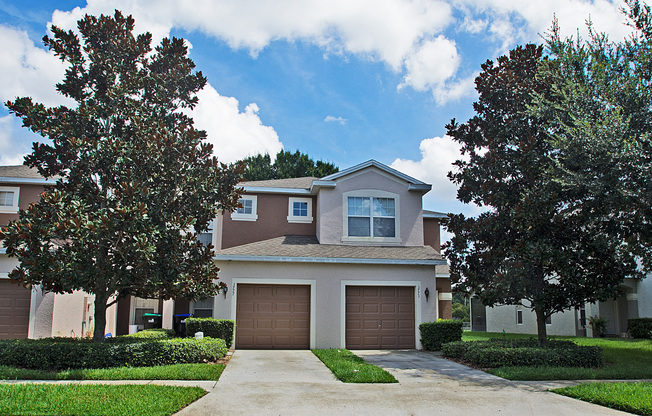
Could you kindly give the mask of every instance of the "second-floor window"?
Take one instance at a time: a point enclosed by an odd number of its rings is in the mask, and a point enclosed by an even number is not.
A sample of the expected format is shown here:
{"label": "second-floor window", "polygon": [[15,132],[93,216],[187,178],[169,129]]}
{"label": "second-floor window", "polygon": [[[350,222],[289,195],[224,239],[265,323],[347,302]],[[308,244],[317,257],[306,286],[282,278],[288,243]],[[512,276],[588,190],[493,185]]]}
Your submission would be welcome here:
{"label": "second-floor window", "polygon": [[18,212],[18,206],[19,188],[11,187],[0,187],[0,212],[9,212],[13,213]]}
{"label": "second-floor window", "polygon": [[392,238],[396,237],[396,219],[395,198],[389,198],[365,197],[351,196],[348,199],[347,209],[348,219],[348,237],[355,237]]}
{"label": "second-floor window", "polygon": [[239,199],[239,205],[237,209],[231,215],[231,220],[246,221],[256,221],[258,217],[257,214],[257,196],[246,195]]}
{"label": "second-floor window", "polygon": [[291,223],[310,223],[313,221],[312,212],[312,198],[303,198],[289,197],[288,215],[287,220]]}
{"label": "second-floor window", "polygon": [[198,233],[197,238],[200,243],[207,246],[208,245],[213,243],[213,220],[211,220],[208,225],[208,226],[207,230],[201,233]]}

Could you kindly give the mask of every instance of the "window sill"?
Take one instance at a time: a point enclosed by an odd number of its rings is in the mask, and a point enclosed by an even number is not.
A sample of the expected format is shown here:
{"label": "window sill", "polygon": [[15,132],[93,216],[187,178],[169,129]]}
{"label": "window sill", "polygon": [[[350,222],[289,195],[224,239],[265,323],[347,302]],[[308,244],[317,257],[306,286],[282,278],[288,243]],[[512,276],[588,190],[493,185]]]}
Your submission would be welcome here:
{"label": "window sill", "polygon": [[401,238],[390,237],[392,238],[374,237],[342,237],[341,241],[344,243],[354,243],[377,244],[385,244],[390,243],[397,244],[402,242]]}
{"label": "window sill", "polygon": [[311,217],[300,217],[288,216],[287,219],[288,223],[311,223],[313,222],[313,218]]}
{"label": "window sill", "polygon": [[19,209],[16,207],[7,207],[3,206],[1,207],[0,208],[0,213],[8,213],[15,214],[19,212]]}
{"label": "window sill", "polygon": [[241,215],[233,214],[232,213],[231,218],[232,220],[237,221],[256,221],[258,217],[257,215],[245,215],[239,214]]}

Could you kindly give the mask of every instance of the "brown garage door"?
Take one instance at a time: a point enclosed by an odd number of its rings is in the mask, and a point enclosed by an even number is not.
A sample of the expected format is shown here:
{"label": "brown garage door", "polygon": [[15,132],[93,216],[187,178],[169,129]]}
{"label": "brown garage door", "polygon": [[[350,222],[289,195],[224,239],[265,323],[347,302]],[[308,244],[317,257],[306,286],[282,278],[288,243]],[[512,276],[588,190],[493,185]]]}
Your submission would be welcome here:
{"label": "brown garage door", "polygon": [[414,287],[357,286],[346,286],[346,349],[410,349],[415,348],[415,322]]}
{"label": "brown garage door", "polygon": [[310,286],[305,285],[237,284],[236,338],[236,348],[251,349],[308,349],[310,345]]}
{"label": "brown garage door", "polygon": [[31,290],[10,282],[9,280],[2,279],[0,282],[0,339],[23,338],[27,338],[28,334],[29,319],[31,296]]}

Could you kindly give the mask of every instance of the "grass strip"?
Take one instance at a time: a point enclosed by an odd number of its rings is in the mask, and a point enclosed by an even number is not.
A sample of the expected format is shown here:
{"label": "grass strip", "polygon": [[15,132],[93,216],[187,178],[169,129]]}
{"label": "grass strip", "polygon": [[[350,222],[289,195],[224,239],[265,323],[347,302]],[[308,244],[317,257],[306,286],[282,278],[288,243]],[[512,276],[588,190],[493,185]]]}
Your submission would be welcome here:
{"label": "grass strip", "polygon": [[[597,346],[603,349],[603,355],[605,362],[605,366],[601,368],[538,367],[501,367],[486,371],[490,373],[511,380],[571,380],[594,379],[652,379],[652,340],[632,339],[571,337],[553,336],[549,339],[562,340],[571,340],[581,346]],[[485,340],[490,338],[511,339],[532,338],[534,335],[473,332],[464,332],[462,341],[472,341]]]}
{"label": "grass strip", "polygon": [[333,373],[340,381],[347,383],[396,383],[397,381],[392,375],[383,369],[374,365],[368,363],[348,350],[344,349],[316,349],[312,351]]}
{"label": "grass strip", "polygon": [[204,390],[198,387],[159,386],[153,385],[90,385],[68,384],[27,384],[0,384],[0,414],[23,415],[127,415],[139,416],[171,415],[206,394]]}
{"label": "grass strip", "polygon": [[101,369],[76,369],[60,371],[48,371],[23,369],[12,367],[0,366],[0,379],[7,380],[218,380],[226,366],[222,364],[180,364],[164,366],[144,367],[124,367]]}
{"label": "grass strip", "polygon": [[646,382],[640,382],[636,383],[592,383],[582,384],[575,386],[552,390],[556,393],[611,408],[640,415],[652,415],[652,383]]}

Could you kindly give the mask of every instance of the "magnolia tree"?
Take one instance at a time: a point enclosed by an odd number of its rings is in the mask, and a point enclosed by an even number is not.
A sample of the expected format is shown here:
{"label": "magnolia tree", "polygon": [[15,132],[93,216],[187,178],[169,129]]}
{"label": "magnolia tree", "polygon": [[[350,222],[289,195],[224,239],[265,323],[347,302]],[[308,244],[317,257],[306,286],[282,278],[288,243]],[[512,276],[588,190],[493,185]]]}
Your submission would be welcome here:
{"label": "magnolia tree", "polygon": [[86,16],[78,22],[78,34],[52,26],[52,37],[44,37],[44,44],[68,65],[65,77],[56,87],[60,93],[76,101],[76,107],[46,107],[25,97],[6,103],[10,111],[22,119],[25,127],[49,139],[46,143],[35,143],[32,153],[26,157],[25,164],[36,169],[46,178],[57,178],[56,184],[45,191],[39,201],[20,213],[0,234],[8,254],[19,259],[19,265],[9,276],[25,285],[41,285],[43,290],[60,293],[82,290],[95,295],[93,340],[102,341],[105,331],[107,307],[128,296],[195,299],[213,295],[216,289],[217,268],[212,260],[212,247],[197,243],[197,233],[204,231],[219,209],[231,209],[237,205],[239,191],[235,188],[244,166],[220,164],[213,154],[212,146],[205,142],[206,132],[193,128],[193,121],[184,110],[193,108],[197,103],[196,93],[207,83],[201,72],[195,72],[183,39],[165,39],[152,50],[150,33],[133,36],[134,20],[116,11],[113,16]]}

